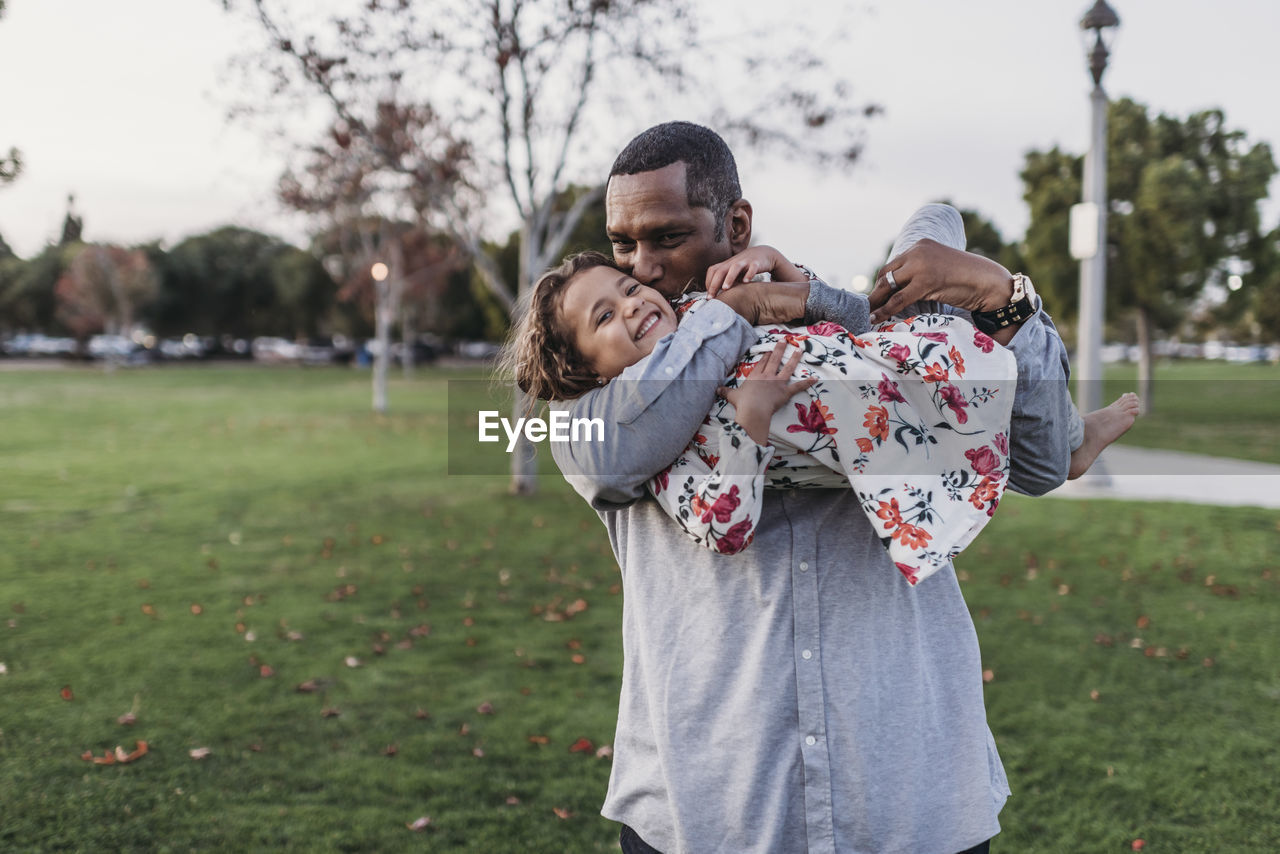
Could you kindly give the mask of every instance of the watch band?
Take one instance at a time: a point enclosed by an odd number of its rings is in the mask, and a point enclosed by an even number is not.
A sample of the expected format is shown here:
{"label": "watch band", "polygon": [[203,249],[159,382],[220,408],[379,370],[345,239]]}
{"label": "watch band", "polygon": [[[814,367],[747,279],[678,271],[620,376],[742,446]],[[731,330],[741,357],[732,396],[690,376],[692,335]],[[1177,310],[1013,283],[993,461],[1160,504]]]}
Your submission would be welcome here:
{"label": "watch band", "polygon": [[987,335],[991,335],[1003,328],[1023,322],[1037,313],[1033,303],[1034,289],[1029,278],[1021,273],[1013,276],[1014,291],[1010,303],[992,311],[971,312],[974,327]]}

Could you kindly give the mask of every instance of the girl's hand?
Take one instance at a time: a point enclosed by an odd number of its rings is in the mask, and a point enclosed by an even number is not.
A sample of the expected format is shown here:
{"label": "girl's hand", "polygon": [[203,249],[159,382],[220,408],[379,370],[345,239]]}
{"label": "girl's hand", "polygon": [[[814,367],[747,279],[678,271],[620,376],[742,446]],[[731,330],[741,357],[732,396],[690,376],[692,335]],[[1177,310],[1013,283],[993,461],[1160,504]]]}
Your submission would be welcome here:
{"label": "girl's hand", "polygon": [[809,388],[819,381],[816,376],[794,382],[790,381],[803,353],[798,347],[784,365],[781,359],[788,343],[780,341],[766,357],[757,363],[738,388],[720,387],[719,394],[735,406],[737,422],[759,446],[768,443],[769,425],[772,414],[781,408],[796,394]]}
{"label": "girl's hand", "polygon": [[734,284],[748,282],[761,273],[769,273],[773,281],[788,282],[806,282],[808,277],[773,247],[760,245],[749,248],[726,260],[708,268],[704,282],[709,297],[713,298],[722,290],[729,290]]}

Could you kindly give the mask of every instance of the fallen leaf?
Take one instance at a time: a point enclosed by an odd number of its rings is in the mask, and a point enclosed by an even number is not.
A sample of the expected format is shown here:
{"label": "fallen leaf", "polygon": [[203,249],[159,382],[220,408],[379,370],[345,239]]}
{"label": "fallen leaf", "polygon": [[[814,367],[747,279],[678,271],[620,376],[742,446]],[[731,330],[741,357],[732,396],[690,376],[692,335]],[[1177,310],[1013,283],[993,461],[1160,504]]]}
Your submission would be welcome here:
{"label": "fallen leaf", "polygon": [[472,752],[474,757],[481,758],[485,755],[483,749],[479,747],[475,747]]}
{"label": "fallen leaf", "polygon": [[594,750],[594,745],[588,738],[580,738],[569,747],[569,752],[573,753],[582,752],[590,752]]}
{"label": "fallen leaf", "polygon": [[422,708],[417,708],[415,713],[415,717],[420,720],[425,720],[430,718],[430,714]]}
{"label": "fallen leaf", "polygon": [[70,701],[74,699],[74,694],[70,685],[64,685],[60,692],[61,698],[66,701]]}
{"label": "fallen leaf", "polygon": [[192,603],[190,606],[190,610],[193,615],[199,615],[203,613],[203,609],[202,606],[196,603]]}
{"label": "fallen leaf", "polygon": [[995,677],[993,670],[989,669],[985,669],[982,673],[982,678],[985,683],[989,683],[993,681]]}
{"label": "fallen leaf", "polygon": [[612,756],[613,752],[611,745],[603,745],[596,750],[595,755],[598,758],[608,758]]}
{"label": "fallen leaf", "polygon": [[1095,689],[1090,691],[1090,699],[1096,702],[1100,699],[1100,692]]}
{"label": "fallen leaf", "polygon": [[320,680],[310,679],[301,683],[296,686],[296,691],[300,693],[312,693],[318,691],[321,686]]}
{"label": "fallen leaf", "polygon": [[585,663],[585,658],[581,653],[575,654],[571,657],[572,663],[580,665]]}
{"label": "fallen leaf", "polygon": [[431,632],[431,624],[423,623],[409,630],[408,634],[413,637],[427,637]]}
{"label": "fallen leaf", "polygon": [[144,603],[141,607],[141,611],[146,615],[151,616],[155,616],[155,610],[153,606],[149,603]]}
{"label": "fallen leaf", "polygon": [[495,712],[492,704],[486,701],[481,703],[476,709],[477,713],[484,715],[491,715]]}
{"label": "fallen leaf", "polygon": [[357,668],[361,666],[361,661],[357,658],[353,656],[348,656],[343,660],[347,667],[352,668]]}
{"label": "fallen leaf", "polygon": [[429,816],[423,816],[410,823],[406,823],[407,828],[416,832],[422,832],[431,824],[432,820]]}
{"label": "fallen leaf", "polygon": [[1144,849],[1146,844],[1144,839],[1139,838],[1133,840],[1131,844],[1131,849],[1134,851],[1140,851]]}
{"label": "fallen leaf", "polygon": [[287,640],[294,642],[300,641],[304,639],[304,635],[302,633],[295,630],[291,630],[286,635]]}
{"label": "fallen leaf", "polygon": [[260,676],[263,678],[269,678],[275,676],[275,671],[270,665],[262,664],[259,668]]}
{"label": "fallen leaf", "polygon": [[126,753],[121,746],[117,746],[113,751],[104,751],[103,756],[94,756],[91,751],[85,751],[80,758],[100,765],[125,764],[133,762],[140,758],[148,752],[148,746],[146,741],[138,740],[134,751]]}
{"label": "fallen leaf", "polygon": [[326,707],[322,709],[321,714],[323,718],[328,718],[340,716],[341,712],[340,710],[334,707]]}
{"label": "fallen leaf", "polygon": [[542,735],[530,735],[527,740],[531,743],[539,745],[545,745],[549,743],[549,737]]}
{"label": "fallen leaf", "polygon": [[567,616],[573,616],[588,609],[588,604],[584,599],[580,598],[565,607],[564,612]]}
{"label": "fallen leaf", "polygon": [[7,675],[7,666],[2,662],[0,662],[0,675]]}
{"label": "fallen leaf", "polygon": [[117,718],[117,723],[121,725],[126,725],[130,726],[136,723],[137,719],[135,714],[132,712],[126,712]]}
{"label": "fallen leaf", "polygon": [[507,797],[505,803],[508,805],[517,805],[521,803],[520,799],[513,795]]}
{"label": "fallen leaf", "polygon": [[1147,615],[1142,615],[1137,618],[1136,624],[1139,629],[1145,629],[1149,627],[1151,621]]}
{"label": "fallen leaf", "polygon": [[581,648],[581,642],[578,638],[573,638],[566,642],[566,647],[573,650],[577,650]]}
{"label": "fallen leaf", "polygon": [[202,760],[211,755],[211,749],[207,747],[201,747],[189,750],[190,757],[194,760]]}
{"label": "fallen leaf", "polygon": [[388,757],[395,757],[398,753],[398,745],[394,743],[386,745],[381,754]]}
{"label": "fallen leaf", "polygon": [[552,811],[561,819],[568,819],[575,814],[566,808],[556,807]]}

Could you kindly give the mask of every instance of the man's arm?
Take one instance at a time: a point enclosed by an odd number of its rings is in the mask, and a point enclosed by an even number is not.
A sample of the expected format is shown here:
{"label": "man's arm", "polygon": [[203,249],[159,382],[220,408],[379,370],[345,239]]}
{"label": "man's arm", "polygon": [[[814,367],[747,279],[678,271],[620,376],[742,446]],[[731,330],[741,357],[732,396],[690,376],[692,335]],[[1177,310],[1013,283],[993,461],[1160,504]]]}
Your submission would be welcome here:
{"label": "man's arm", "polygon": [[608,427],[604,441],[550,443],[554,459],[571,485],[597,510],[617,509],[643,496],[646,481],[672,463],[689,444],[716,398],[718,388],[756,338],[753,328],[728,306],[713,300],[685,317],[675,332],[657,344],[651,354],[606,385],[573,401],[552,405],[569,410],[571,418],[601,418]]}

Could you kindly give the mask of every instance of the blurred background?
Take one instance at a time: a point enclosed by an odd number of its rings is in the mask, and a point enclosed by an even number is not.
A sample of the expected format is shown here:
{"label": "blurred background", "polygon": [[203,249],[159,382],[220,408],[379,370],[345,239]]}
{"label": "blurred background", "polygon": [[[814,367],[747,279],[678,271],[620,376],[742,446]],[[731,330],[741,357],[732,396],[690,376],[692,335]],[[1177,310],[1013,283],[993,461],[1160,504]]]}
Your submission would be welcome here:
{"label": "blurred background", "polygon": [[[756,236],[844,287],[866,290],[898,225],[920,204],[945,199],[965,211],[972,248],[1031,273],[1073,345],[1079,269],[1066,248],[1068,209],[1079,198],[1081,162],[1090,140],[1088,51],[1081,2],[869,3],[803,2],[783,18],[772,3],[734,3],[513,4],[516,15],[496,30],[475,4],[220,2],[10,2],[0,18],[0,76],[6,79],[0,153],[7,153],[0,207],[0,352],[139,360],[218,357],[366,363],[391,346],[396,360],[492,352],[523,282],[570,249],[605,245],[597,187],[619,147],[645,126],[675,117],[704,122],[723,132],[739,155],[744,191],[756,209]],[[1108,270],[1105,359],[1136,358],[1141,331],[1159,356],[1273,360],[1280,358],[1280,285],[1271,145],[1280,131],[1267,89],[1280,72],[1269,38],[1280,28],[1280,10],[1244,0],[1212,4],[1136,0],[1121,7],[1103,85],[1110,97],[1110,252],[1120,260]],[[378,305],[384,310],[385,344],[377,344]],[[370,271],[388,263],[381,287]]]}

